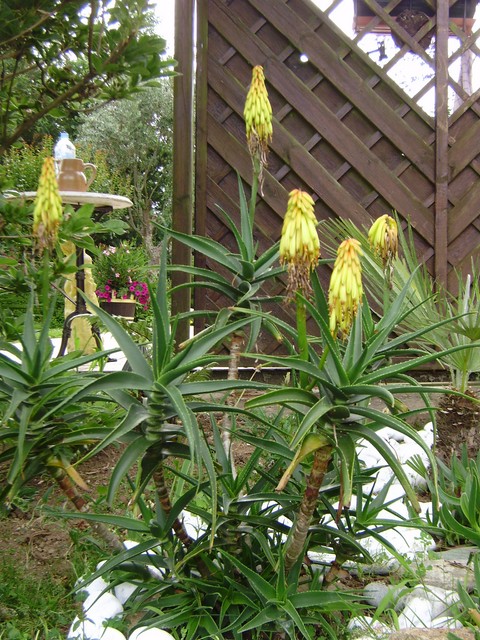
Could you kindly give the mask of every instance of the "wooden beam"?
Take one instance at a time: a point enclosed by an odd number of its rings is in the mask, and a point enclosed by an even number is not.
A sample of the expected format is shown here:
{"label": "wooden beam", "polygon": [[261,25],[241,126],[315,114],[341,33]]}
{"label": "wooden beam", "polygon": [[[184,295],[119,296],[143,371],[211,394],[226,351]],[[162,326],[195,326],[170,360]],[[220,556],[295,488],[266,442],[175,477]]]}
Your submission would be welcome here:
{"label": "wooden beam", "polygon": [[[197,46],[196,69],[196,90],[195,157],[195,234],[204,236],[206,228],[207,192],[208,142],[207,143],[208,124],[208,0],[197,0]],[[194,308],[198,310],[206,308],[206,292],[204,286],[194,290]],[[194,256],[195,265],[202,268],[206,266],[205,256],[196,252]],[[195,331],[203,330],[205,321],[201,317],[195,320]]]}
{"label": "wooden beam", "polygon": [[[176,0],[175,9],[175,58],[178,63],[177,69],[178,74],[174,79],[174,122],[173,145],[173,198],[172,225],[175,230],[188,234],[192,234],[193,200],[193,87],[194,23],[194,0]],[[172,298],[172,315],[189,312],[191,307],[191,288],[185,287],[176,291]],[[172,245],[172,263],[180,265],[191,265],[191,250],[181,243],[174,241]],[[177,344],[189,337],[189,321],[185,320],[178,325]],[[182,285],[189,281],[189,276],[183,272],[172,273],[172,286]]]}
{"label": "wooden beam", "polygon": [[435,174],[436,182],[435,205],[435,235],[434,239],[435,261],[434,265],[437,282],[441,285],[447,286],[448,234],[448,99],[448,35],[449,4],[448,0],[438,0],[437,5],[435,55],[435,67],[436,71],[435,86],[435,132],[436,136],[435,149]]}

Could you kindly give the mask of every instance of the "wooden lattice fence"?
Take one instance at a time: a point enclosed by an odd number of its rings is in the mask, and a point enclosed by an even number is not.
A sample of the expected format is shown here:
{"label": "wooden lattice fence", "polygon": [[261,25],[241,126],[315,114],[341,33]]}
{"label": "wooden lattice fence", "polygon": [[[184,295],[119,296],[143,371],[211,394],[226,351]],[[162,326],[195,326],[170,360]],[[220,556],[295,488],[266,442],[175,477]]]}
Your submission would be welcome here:
{"label": "wooden lattice fence", "polygon": [[[434,276],[454,290],[457,281],[455,270],[466,273],[473,258],[478,259],[480,240],[480,105],[478,88],[466,86],[453,76],[452,64],[467,57],[475,72],[478,53],[471,0],[467,0],[469,15],[449,20],[448,3],[439,0],[437,8],[427,5],[427,22],[417,33],[409,33],[398,18],[402,1],[355,3],[357,32],[352,38],[331,20],[340,2],[334,2],[323,12],[309,0],[197,0],[198,41],[197,67],[195,203],[194,220],[195,229],[229,246],[231,239],[218,212],[218,205],[234,217],[238,217],[237,171],[248,188],[251,178],[251,164],[246,147],[242,112],[253,65],[263,65],[274,116],[274,132],[263,196],[259,196],[256,217],[256,236],[260,252],[279,238],[289,190],[303,188],[314,196],[317,218],[346,217],[363,226],[378,216],[396,209],[401,219],[411,221],[417,251]],[[408,65],[413,56],[424,61],[427,75],[417,93],[408,94],[389,76],[398,63]],[[374,32],[383,61],[364,50],[368,32]],[[202,293],[194,305],[215,307],[222,304],[212,292]],[[430,91],[435,111],[429,115],[417,102]],[[394,34],[397,45],[386,54],[386,32]],[[285,319],[290,314],[288,308],[272,305],[272,312]],[[185,3],[177,0],[177,20],[184,20]],[[433,44],[425,51],[423,37],[434,30]],[[455,36],[460,47],[449,55],[448,45]],[[326,283],[328,271],[320,275]],[[272,350],[276,345],[261,345]]]}

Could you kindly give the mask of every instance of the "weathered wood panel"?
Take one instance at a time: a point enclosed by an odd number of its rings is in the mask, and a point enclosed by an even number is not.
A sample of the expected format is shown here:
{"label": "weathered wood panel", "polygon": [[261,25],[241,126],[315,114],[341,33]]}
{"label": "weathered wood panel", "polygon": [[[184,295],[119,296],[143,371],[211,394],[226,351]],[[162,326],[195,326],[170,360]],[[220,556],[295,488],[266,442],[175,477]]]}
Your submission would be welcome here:
{"label": "weathered wood panel", "polygon": [[[455,269],[467,270],[472,257],[478,259],[480,239],[480,91],[469,94],[450,73],[446,44],[448,33],[457,35],[461,46],[451,57],[450,62],[469,50],[477,56],[476,33],[471,34],[471,19],[467,28],[452,22],[445,10],[436,13],[420,31],[410,35],[397,22],[393,2],[386,7],[373,0],[367,2],[372,14],[370,23],[352,40],[309,0],[197,0],[200,41],[197,80],[197,104],[196,229],[231,247],[232,240],[218,212],[218,205],[236,219],[238,215],[237,171],[248,191],[251,179],[251,164],[246,147],[242,112],[253,65],[263,65],[274,116],[274,131],[263,195],[258,197],[255,232],[260,252],[279,238],[289,190],[302,187],[314,196],[318,220],[346,216],[359,225],[368,225],[373,218],[396,209],[402,221],[410,220],[419,255],[434,274],[453,288],[456,284]],[[388,74],[408,52],[412,51],[437,72],[415,96],[408,96]],[[365,31],[390,28],[404,43],[381,69],[358,45]],[[437,102],[435,118],[423,111],[416,99],[435,86]],[[418,41],[433,27],[439,46],[425,51]],[[445,102],[448,89],[460,95],[461,102],[452,114]],[[223,303],[213,292],[204,293],[201,302],[214,307]],[[291,310],[272,304],[272,311],[284,319],[291,315]],[[321,278],[326,282],[329,268],[324,266]],[[266,341],[260,348],[277,348]]]}

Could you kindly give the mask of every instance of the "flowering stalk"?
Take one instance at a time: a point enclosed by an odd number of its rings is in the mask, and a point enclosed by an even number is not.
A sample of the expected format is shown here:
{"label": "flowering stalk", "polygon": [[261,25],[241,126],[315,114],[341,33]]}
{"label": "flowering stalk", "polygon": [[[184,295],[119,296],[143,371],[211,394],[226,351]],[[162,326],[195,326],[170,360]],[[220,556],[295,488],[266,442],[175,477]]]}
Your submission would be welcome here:
{"label": "flowering stalk", "polygon": [[393,289],[393,261],[398,255],[398,228],[396,219],[386,214],[375,220],[370,229],[368,235],[369,242],[374,252],[381,257],[383,265],[385,279],[389,290]]}
{"label": "flowering stalk", "polygon": [[330,281],[328,300],[330,319],[330,330],[333,336],[340,330],[343,337],[348,336],[363,295],[360,258],[362,254],[359,241],[355,239],[349,238],[342,242],[337,251],[337,255]]}
{"label": "flowering stalk", "polygon": [[39,253],[43,253],[44,249],[54,249],[58,235],[58,230],[62,216],[62,201],[59,192],[55,172],[54,159],[51,157],[46,157],[43,163],[34,204],[33,219],[33,234],[36,240]]}
{"label": "flowering stalk", "polygon": [[[263,170],[267,165],[268,144],[272,138],[272,110],[265,84],[265,79],[262,65],[256,65],[252,71],[252,81],[246,99],[244,110],[244,115],[248,148],[252,159],[254,181],[252,187],[252,199],[254,203],[253,195],[255,192],[255,200],[257,186],[261,187],[260,192],[263,196]],[[250,212],[253,218],[252,206]]]}
{"label": "flowering stalk", "polygon": [[317,264],[320,256],[320,247],[318,233],[316,228],[317,222],[314,212],[314,202],[309,193],[296,189],[290,192],[283,225],[279,251],[281,264],[288,264],[288,274],[287,295],[291,299],[299,289],[306,295],[311,295],[310,274]]}
{"label": "flowering stalk", "polygon": [[[312,197],[306,192],[296,189],[290,193],[283,225],[279,251],[280,255],[280,263],[288,265],[287,299],[295,298],[297,314],[297,337],[300,357],[306,361],[308,357],[308,346],[306,324],[306,308],[300,294],[311,295],[310,274],[318,262],[320,255],[320,247],[318,233],[316,228],[317,222],[314,212],[314,203]],[[305,387],[307,383],[307,376],[301,371],[300,376],[300,386]]]}

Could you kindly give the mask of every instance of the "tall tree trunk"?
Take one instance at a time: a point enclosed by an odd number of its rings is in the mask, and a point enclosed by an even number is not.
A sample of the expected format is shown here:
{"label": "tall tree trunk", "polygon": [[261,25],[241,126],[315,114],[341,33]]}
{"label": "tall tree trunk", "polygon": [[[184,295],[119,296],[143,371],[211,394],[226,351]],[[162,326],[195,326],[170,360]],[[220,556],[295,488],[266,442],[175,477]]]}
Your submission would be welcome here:
{"label": "tall tree trunk", "polygon": [[[472,68],[474,57],[473,53],[469,48],[461,55],[460,62],[460,66],[458,82],[469,96],[472,94]],[[464,101],[462,97],[455,93],[453,109],[454,111],[461,106]]]}

